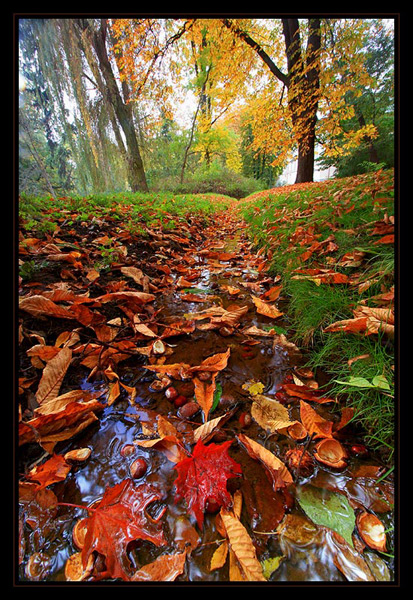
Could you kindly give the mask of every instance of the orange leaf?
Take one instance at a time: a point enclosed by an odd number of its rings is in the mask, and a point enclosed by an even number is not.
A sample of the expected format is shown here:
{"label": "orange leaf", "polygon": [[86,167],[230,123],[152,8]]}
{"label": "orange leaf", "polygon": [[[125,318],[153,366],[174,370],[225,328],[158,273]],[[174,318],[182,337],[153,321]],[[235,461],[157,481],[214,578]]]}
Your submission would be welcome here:
{"label": "orange leaf", "polygon": [[44,369],[36,394],[36,399],[39,405],[43,403],[43,402],[52,400],[58,396],[61,385],[72,358],[72,350],[66,347],[61,349],[57,355],[48,362]]}
{"label": "orange leaf", "polygon": [[277,318],[284,314],[278,310],[275,306],[267,303],[262,300],[258,297],[252,296],[252,299],[257,309],[258,313],[271,318]]}
{"label": "orange leaf", "polygon": [[131,577],[131,581],[174,581],[178,575],[183,573],[186,557],[186,551],[181,553],[169,555],[161,555],[154,561],[143,566]]}
{"label": "orange leaf", "polygon": [[305,385],[288,384],[284,384],[282,387],[283,389],[288,395],[315,402],[322,404],[330,402],[336,402],[336,400],[332,398],[324,397],[320,396],[320,392],[318,392],[312,388]]}
{"label": "orange leaf", "polygon": [[302,400],[300,402],[300,415],[302,423],[309,433],[309,434],[314,436],[314,438],[332,438],[332,431],[333,423],[324,419],[308,404]]}
{"label": "orange leaf", "polygon": [[193,380],[195,387],[194,391],[196,400],[201,407],[203,411],[204,415],[204,421],[207,422],[209,413],[213,404],[214,394],[216,387],[215,381],[216,373],[212,373],[212,382],[202,381],[196,377],[193,378]]}
{"label": "orange leaf", "polygon": [[227,366],[228,360],[230,353],[230,348],[228,348],[226,352],[222,353],[218,353],[207,358],[198,366],[191,367],[189,371],[193,373],[201,371],[207,371],[212,373],[216,373],[222,370]]}
{"label": "orange leaf", "polygon": [[25,477],[27,480],[37,482],[40,490],[56,482],[65,480],[67,475],[71,469],[71,465],[67,463],[63,455],[54,454],[52,457],[42,464],[34,467]]}
{"label": "orange leaf", "polygon": [[359,317],[356,318],[338,321],[331,324],[324,329],[325,332],[329,332],[348,331],[353,333],[363,331],[366,329],[367,317]]}
{"label": "orange leaf", "polygon": [[19,301],[19,308],[36,317],[49,316],[60,318],[75,319],[74,315],[67,309],[56,304],[51,300],[40,295],[36,295],[23,298]]}

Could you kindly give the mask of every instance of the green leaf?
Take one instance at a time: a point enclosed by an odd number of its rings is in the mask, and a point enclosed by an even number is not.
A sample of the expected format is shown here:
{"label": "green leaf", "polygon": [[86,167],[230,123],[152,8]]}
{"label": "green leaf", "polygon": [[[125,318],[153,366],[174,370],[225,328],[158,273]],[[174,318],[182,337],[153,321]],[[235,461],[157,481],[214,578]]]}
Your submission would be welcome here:
{"label": "green leaf", "polygon": [[213,398],[213,402],[212,406],[210,410],[210,413],[215,410],[218,405],[222,395],[222,387],[219,381],[216,385],[216,389],[215,389]]}
{"label": "green leaf", "polygon": [[352,535],[355,525],[355,515],[347,499],[343,494],[331,492],[325,489],[316,488],[307,484],[299,489],[297,498],[301,507],[307,515],[315,524],[327,527],[341,535],[353,548]]}
{"label": "green leaf", "polygon": [[337,383],[344,385],[363,388],[377,388],[386,390],[390,390],[390,386],[387,380],[384,375],[376,375],[370,383],[366,378],[361,377],[351,376],[347,381],[333,380]]}
{"label": "green leaf", "polygon": [[337,383],[345,385],[363,388],[369,388],[376,387],[366,379],[362,377],[359,377],[351,376],[348,381],[345,381],[333,380]]}
{"label": "green leaf", "polygon": [[390,386],[387,380],[384,376],[385,375],[377,375],[379,376],[375,376],[372,380],[372,384],[376,387],[387,390],[390,390]]}

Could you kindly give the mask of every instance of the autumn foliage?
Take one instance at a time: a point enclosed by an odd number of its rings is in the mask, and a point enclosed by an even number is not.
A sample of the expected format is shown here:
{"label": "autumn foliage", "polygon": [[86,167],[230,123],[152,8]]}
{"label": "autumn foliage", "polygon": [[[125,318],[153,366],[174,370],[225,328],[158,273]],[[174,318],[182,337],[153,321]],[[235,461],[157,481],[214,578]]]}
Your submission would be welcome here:
{"label": "autumn foliage", "polygon": [[[221,199],[213,201],[211,214],[188,213],[175,229],[146,227],[145,240],[127,227],[131,208],[122,204],[99,214],[99,222],[69,223],[60,214],[55,234],[44,238],[22,228],[20,239],[21,260],[35,263],[35,272],[20,279],[20,352],[18,440],[21,460],[19,488],[19,561],[22,579],[33,581],[61,578],[71,581],[193,581],[195,571],[205,580],[234,581],[266,581],[290,576],[292,561],[306,547],[318,558],[307,566],[309,579],[317,569],[334,569],[321,576],[360,581],[374,581],[365,546],[377,554],[388,552],[393,544],[382,522],[391,519],[393,499],[392,481],[352,425],[357,413],[332,386],[321,385],[317,372],[305,364],[299,342],[288,329],[287,276],[318,289],[362,285],[361,273],[339,278],[365,258],[354,251],[341,251],[339,240],[294,223],[286,242],[281,225],[292,222],[286,210],[269,203],[267,208],[280,219],[273,226],[282,250],[286,244],[290,258],[297,247],[304,258],[291,271],[274,274],[270,268],[274,246],[258,250],[234,200],[222,210]],[[391,341],[392,309],[389,290],[383,290],[378,308],[361,302],[349,308],[364,325],[351,331],[336,331],[337,321],[331,320],[323,330],[329,335],[351,335],[371,339],[384,333]],[[55,569],[49,555],[56,546],[68,556],[64,566]],[[388,393],[389,381],[382,376],[366,383],[378,393]],[[374,225],[376,237],[383,233],[383,218]],[[334,265],[318,264],[334,256]],[[169,223],[173,217],[164,210],[163,219]],[[43,262],[49,252],[54,258],[45,266]],[[360,355],[348,368],[364,360]],[[51,202],[49,215],[55,215]]]}

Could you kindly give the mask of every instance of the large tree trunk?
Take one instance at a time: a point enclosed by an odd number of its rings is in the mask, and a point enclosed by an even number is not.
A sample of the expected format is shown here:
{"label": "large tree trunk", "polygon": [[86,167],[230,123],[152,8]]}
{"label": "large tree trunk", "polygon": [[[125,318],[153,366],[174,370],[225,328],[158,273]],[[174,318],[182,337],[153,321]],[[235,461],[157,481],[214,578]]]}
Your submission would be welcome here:
{"label": "large tree trunk", "polygon": [[298,18],[293,19],[282,19],[287,60],[289,83],[288,89],[289,105],[298,145],[298,165],[295,183],[312,182],[314,174],[315,146],[315,130],[317,119],[319,80],[319,60],[318,56],[321,44],[320,27],[320,19],[309,19],[309,34],[307,46],[304,54],[301,44]]}
{"label": "large tree trunk", "polygon": [[266,52],[250,35],[243,31],[233,22],[228,19],[222,19],[223,24],[253,49],[268,67],[273,75],[286,86],[288,93],[288,104],[298,148],[298,166],[296,183],[313,181],[315,150],[315,130],[317,119],[318,99],[320,83],[319,78],[319,53],[321,45],[320,24],[320,19],[309,19],[309,36],[305,52],[301,45],[299,23],[298,19],[293,19],[282,19],[288,70],[287,76],[280,70]]}
{"label": "large tree trunk", "polygon": [[[132,191],[148,191],[144,169],[132,116],[131,106],[124,102],[119,90],[106,49],[107,19],[101,19],[101,25],[100,29],[91,32],[91,41],[95,50],[106,86],[107,95],[113,105],[114,111],[125,136],[127,148],[128,178]],[[89,24],[83,20],[79,20],[83,30],[90,28]]]}

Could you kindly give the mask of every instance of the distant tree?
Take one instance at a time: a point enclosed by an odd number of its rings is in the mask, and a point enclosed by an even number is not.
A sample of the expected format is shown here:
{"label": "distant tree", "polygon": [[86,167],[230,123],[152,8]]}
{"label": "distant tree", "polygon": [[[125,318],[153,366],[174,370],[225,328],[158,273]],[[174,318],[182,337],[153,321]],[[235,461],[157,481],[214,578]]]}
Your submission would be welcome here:
{"label": "distant tree", "polygon": [[[354,85],[345,95],[345,102],[353,110],[353,116],[346,122],[341,123],[343,131],[326,139],[326,147],[337,148],[331,157],[326,151],[319,161],[322,166],[336,166],[338,176],[346,176],[364,172],[384,165],[390,167],[394,165],[394,35],[392,29],[384,26],[378,19],[372,20],[364,46],[365,58],[365,68],[371,79],[366,84],[358,85],[356,81]],[[363,135],[358,146],[352,148],[350,152],[340,153],[340,147],[345,141],[346,131],[360,129],[365,132],[368,126],[373,127],[374,136]],[[334,29],[331,33],[331,45],[335,43]]]}

